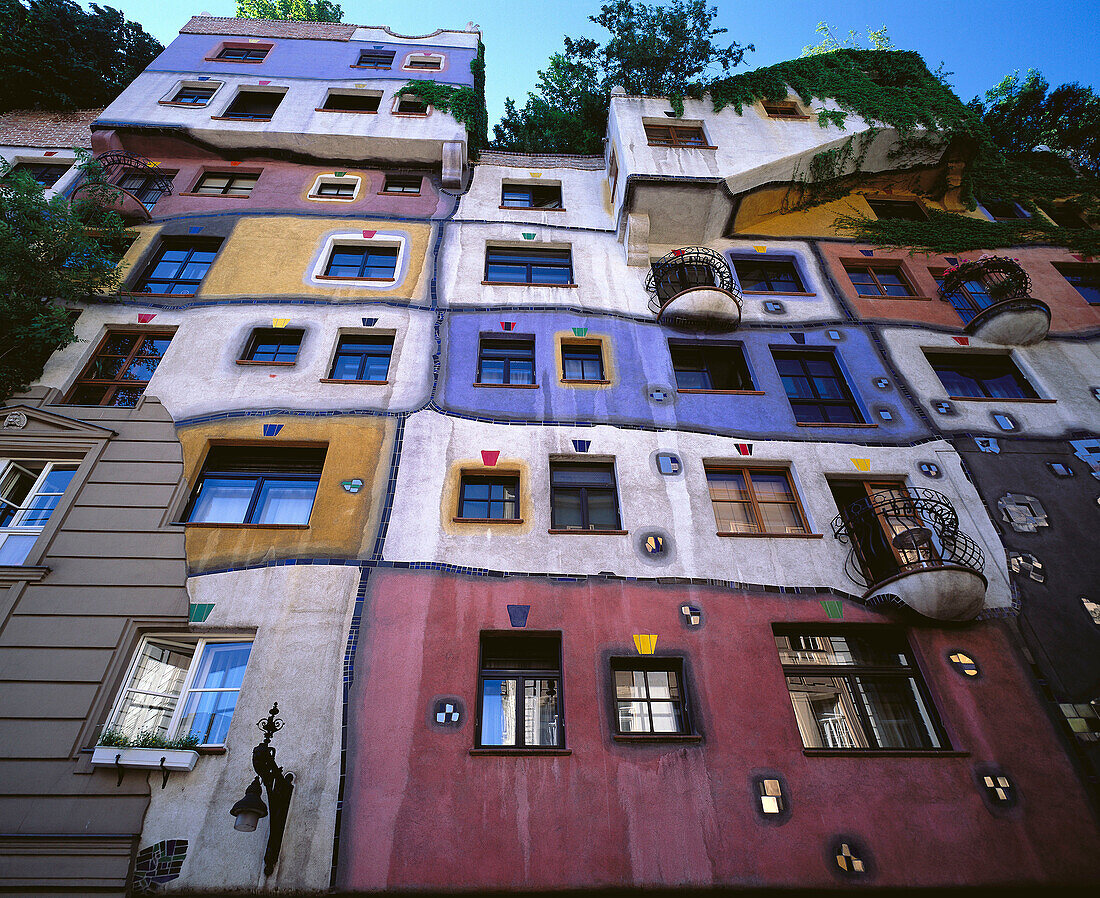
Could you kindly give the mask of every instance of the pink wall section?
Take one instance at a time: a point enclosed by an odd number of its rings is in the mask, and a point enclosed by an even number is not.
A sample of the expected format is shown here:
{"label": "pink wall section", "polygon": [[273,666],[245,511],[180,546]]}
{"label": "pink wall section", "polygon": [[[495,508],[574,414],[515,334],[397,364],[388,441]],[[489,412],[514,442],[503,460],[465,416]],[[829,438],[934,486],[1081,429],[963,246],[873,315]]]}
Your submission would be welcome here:
{"label": "pink wall section", "polygon": [[[956,752],[935,756],[805,756],[772,635],[772,622],[828,622],[818,596],[745,595],[706,588],[616,582],[564,583],[522,578],[504,580],[378,569],[371,576],[348,712],[348,756],[338,888],[355,890],[555,888],[642,885],[740,885],[826,887],[841,884],[827,857],[832,838],[842,833],[862,840],[870,852],[874,884],[898,886],[1073,882],[1100,877],[1099,834],[1063,751],[1000,622],[976,623],[964,628],[910,630],[911,645]],[[531,604],[528,630],[562,631],[566,756],[474,756],[474,747],[479,634],[483,630],[510,630],[506,604]],[[634,633],[658,634],[657,653],[683,655],[700,743],[625,744],[611,740],[608,656],[635,655]],[[754,811],[751,776],[762,768],[776,770],[788,783],[793,814],[785,824],[765,823]],[[985,807],[973,777],[974,765],[998,764],[1016,780],[1022,800],[997,818]],[[454,730],[429,724],[434,698],[454,695],[465,703],[463,722]],[[977,660],[983,676],[969,680],[950,667],[945,655],[961,648]],[[705,625],[692,631],[682,623],[679,607],[686,600],[703,608]],[[887,621],[859,605],[844,602],[844,623]]]}
{"label": "pink wall section", "polygon": [[[260,211],[306,211],[322,215],[385,215],[403,218],[427,218],[450,209],[453,200],[440,194],[440,175],[424,168],[421,195],[379,195],[383,185],[384,173],[376,169],[359,169],[346,165],[324,165],[282,161],[258,156],[237,155],[227,158],[174,138],[97,131],[93,138],[96,153],[122,151],[135,153],[158,163],[161,170],[176,171],[172,194],[161,198],[152,209],[154,219],[208,213],[250,214]],[[183,195],[193,189],[204,171],[251,173],[259,172],[260,176],[249,197]],[[364,181],[354,202],[311,201],[307,196],[318,175],[336,170],[361,177]],[[413,173],[421,170],[401,168],[394,171]]]}

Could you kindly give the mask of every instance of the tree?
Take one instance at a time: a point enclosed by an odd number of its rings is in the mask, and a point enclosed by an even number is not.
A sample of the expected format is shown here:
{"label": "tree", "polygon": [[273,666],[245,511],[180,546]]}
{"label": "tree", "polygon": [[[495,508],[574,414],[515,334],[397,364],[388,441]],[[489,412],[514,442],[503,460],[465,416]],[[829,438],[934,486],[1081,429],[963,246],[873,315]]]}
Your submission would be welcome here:
{"label": "tree", "polygon": [[1018,71],[1007,76],[985,94],[984,100],[976,98],[969,104],[981,117],[995,145],[1006,153],[1028,152],[1045,147],[1069,159],[1081,168],[1095,176],[1100,176],[1100,99],[1091,88],[1075,83],[1062,85],[1052,91],[1046,79],[1036,70],[1030,68],[1022,81]]}
{"label": "tree", "polygon": [[629,94],[681,97],[690,89],[730,71],[753,46],[715,44],[714,38],[727,32],[712,25],[718,11],[703,0],[673,0],[666,6],[648,6],[637,0],[608,0],[590,20],[610,33],[605,44],[591,38],[564,38],[564,53],[553,54],[522,109],[509,97],[501,123],[493,128],[496,148],[532,152],[601,153],[612,86],[621,85]]}
{"label": "tree", "polygon": [[6,23],[0,31],[0,112],[29,108],[54,110],[102,107],[108,104],[163,50],[162,45],[139,25],[126,20],[119,10],[92,4],[90,13],[71,0],[0,0],[0,21]]}
{"label": "tree", "polygon": [[98,165],[89,159],[80,166],[94,184],[81,193],[84,199],[71,203],[59,194],[46,201],[43,189],[28,174],[19,172],[0,179],[0,403],[38,378],[49,355],[75,341],[74,317],[65,306],[93,299],[99,292],[116,290],[122,278],[116,263],[127,236],[121,217],[104,209],[105,188],[95,183]]}
{"label": "tree", "polygon": [[[815,32],[823,36],[820,44],[803,47],[800,57],[814,56],[835,51],[842,48],[859,49],[865,49],[861,43],[858,33],[854,30],[849,30],[847,39],[842,43],[837,40],[833,32],[833,26],[823,20],[815,27]],[[867,28],[867,35],[871,45],[869,49],[878,50],[896,50],[889,36],[887,27],[884,25],[878,30]]]}
{"label": "tree", "polygon": [[326,0],[237,0],[237,18],[276,19],[340,23],[343,18],[343,11],[340,5]]}

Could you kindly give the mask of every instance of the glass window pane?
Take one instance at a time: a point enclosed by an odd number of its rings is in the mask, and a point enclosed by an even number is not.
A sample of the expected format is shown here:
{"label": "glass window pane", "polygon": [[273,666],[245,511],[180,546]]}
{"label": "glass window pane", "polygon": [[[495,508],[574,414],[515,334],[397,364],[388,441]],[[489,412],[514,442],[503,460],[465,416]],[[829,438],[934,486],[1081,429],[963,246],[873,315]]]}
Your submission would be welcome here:
{"label": "glass window pane", "polygon": [[915,682],[912,678],[859,676],[855,677],[878,747],[885,749],[933,749],[943,747],[934,729]]}
{"label": "glass window pane", "polygon": [[202,744],[219,745],[225,742],[239,693],[237,690],[222,692],[190,692],[184,706],[179,734],[197,736]]}
{"label": "glass window pane", "polygon": [[516,719],[517,679],[497,679],[487,678],[483,680],[482,693],[481,744],[488,746],[516,746],[515,723]]}
{"label": "glass window pane", "polygon": [[646,733],[650,732],[649,712],[647,703],[643,701],[617,702],[618,718],[618,728],[621,733]]}
{"label": "glass window pane", "polygon": [[556,529],[581,529],[583,525],[581,499],[580,492],[575,490],[564,490],[559,488],[553,491],[552,527]]}
{"label": "glass window pane", "polygon": [[838,749],[870,747],[870,743],[861,727],[847,679],[815,676],[787,676],[787,683],[801,736],[806,748],[831,748]]}
{"label": "glass window pane", "polygon": [[616,500],[613,492],[589,488],[587,492],[588,504],[589,529],[606,530],[619,530],[619,521]]}
{"label": "glass window pane", "polygon": [[768,533],[793,533],[806,532],[800,521],[796,507],[791,504],[769,503],[763,503],[759,505],[763,528]]}
{"label": "glass window pane", "polygon": [[143,730],[151,729],[165,735],[194,652],[188,647],[149,640],[143,647],[119,708],[111,724],[132,736]]}
{"label": "glass window pane", "polygon": [[192,689],[215,689],[240,688],[252,645],[251,643],[208,643],[205,647],[192,684]]}
{"label": "glass window pane", "polygon": [[30,552],[39,534],[38,530],[22,534],[16,533],[0,534],[0,565],[22,565]]}
{"label": "glass window pane", "polygon": [[203,480],[188,519],[192,522],[225,523],[244,523],[247,511],[257,484],[256,479],[207,478]]}
{"label": "glass window pane", "polygon": [[651,703],[651,709],[653,729],[654,733],[678,733],[684,730],[680,709],[675,703],[668,701],[655,701]]}
{"label": "glass window pane", "polygon": [[639,698],[645,699],[646,695],[645,686],[645,672],[640,670],[626,670],[616,669],[614,674],[616,697],[620,699]]}
{"label": "glass window pane", "polygon": [[340,380],[354,380],[359,379],[360,356],[341,355],[336,358],[331,379]]}
{"label": "glass window pane", "polygon": [[524,680],[524,744],[528,746],[554,746],[559,744],[559,701],[557,680],[552,679]]}
{"label": "glass window pane", "polygon": [[317,489],[317,483],[310,481],[282,480],[266,479],[261,489],[258,502],[252,519],[255,523],[268,524],[307,524]]}

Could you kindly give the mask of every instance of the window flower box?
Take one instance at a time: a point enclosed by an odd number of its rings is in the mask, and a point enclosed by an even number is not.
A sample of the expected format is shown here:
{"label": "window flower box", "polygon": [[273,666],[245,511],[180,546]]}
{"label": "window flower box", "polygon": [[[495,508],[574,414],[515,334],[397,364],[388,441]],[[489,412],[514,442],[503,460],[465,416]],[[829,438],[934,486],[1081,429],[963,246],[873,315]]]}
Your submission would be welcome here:
{"label": "window flower box", "polygon": [[93,766],[102,766],[130,768],[162,769],[169,771],[189,771],[193,769],[200,755],[197,751],[189,749],[147,748],[97,745],[94,749],[91,762]]}

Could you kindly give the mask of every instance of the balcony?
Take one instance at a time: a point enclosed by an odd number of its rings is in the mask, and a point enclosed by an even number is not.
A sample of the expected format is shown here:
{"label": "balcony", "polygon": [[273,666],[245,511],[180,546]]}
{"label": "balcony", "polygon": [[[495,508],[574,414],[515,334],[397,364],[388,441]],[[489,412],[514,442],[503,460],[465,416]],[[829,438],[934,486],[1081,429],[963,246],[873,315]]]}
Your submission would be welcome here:
{"label": "balcony", "polygon": [[741,319],[741,294],[724,259],[717,253],[704,247],[691,247],[673,251],[652,265],[645,287],[650,296],[649,307],[660,323],[669,327],[695,331],[726,332],[736,329]]}
{"label": "balcony", "polygon": [[832,522],[834,537],[851,547],[845,569],[852,581],[865,588],[864,601],[894,595],[923,616],[938,620],[960,621],[973,619],[983,607],[987,583],[983,575],[984,555],[974,540],[958,529],[958,514],[947,497],[933,490],[900,486],[875,492],[845,507]]}
{"label": "balcony", "polygon": [[1031,345],[1043,340],[1049,329],[1051,314],[1048,306],[1030,295],[1031,285],[1029,277],[1016,260],[1004,257],[983,256],[973,261],[964,261],[945,273],[941,283],[940,296],[951,303],[965,323],[967,333],[986,341],[1003,345]]}
{"label": "balcony", "polygon": [[125,152],[110,152],[96,156],[72,195],[74,199],[78,196],[116,212],[128,221],[147,221],[151,219],[150,210],[162,196],[172,194],[172,178],[159,170],[156,164],[141,155]]}

